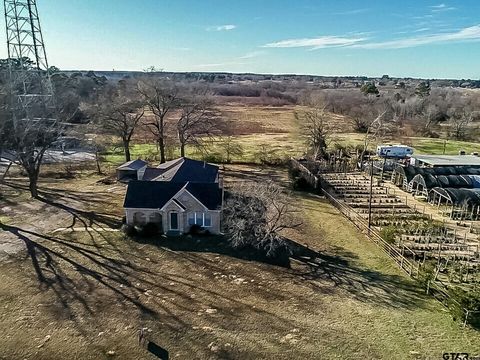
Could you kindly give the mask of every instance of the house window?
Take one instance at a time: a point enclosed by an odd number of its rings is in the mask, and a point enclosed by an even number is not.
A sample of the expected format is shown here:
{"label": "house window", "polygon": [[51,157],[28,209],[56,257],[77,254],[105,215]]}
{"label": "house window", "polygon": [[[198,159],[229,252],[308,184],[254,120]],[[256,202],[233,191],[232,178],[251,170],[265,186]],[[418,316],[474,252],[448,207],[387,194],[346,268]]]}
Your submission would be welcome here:
{"label": "house window", "polygon": [[211,227],[211,215],[209,213],[205,213],[203,214],[204,216],[204,227]]}
{"label": "house window", "polygon": [[192,212],[194,213],[189,213],[188,218],[188,222],[189,226],[195,225],[195,224],[200,226],[203,227],[211,227],[211,216],[209,213],[197,212]]}
{"label": "house window", "polygon": [[135,225],[143,225],[147,223],[147,219],[145,214],[141,212],[135,212],[133,216],[133,221]]}
{"label": "house window", "polygon": [[195,222],[196,216],[195,218],[196,213],[189,213],[188,218],[188,225],[191,226],[195,224]]}

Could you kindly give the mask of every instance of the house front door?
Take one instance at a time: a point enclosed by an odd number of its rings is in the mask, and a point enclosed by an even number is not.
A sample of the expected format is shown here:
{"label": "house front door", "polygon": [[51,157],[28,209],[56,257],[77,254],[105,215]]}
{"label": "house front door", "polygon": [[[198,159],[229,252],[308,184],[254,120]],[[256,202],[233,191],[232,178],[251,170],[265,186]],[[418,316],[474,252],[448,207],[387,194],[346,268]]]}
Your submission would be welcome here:
{"label": "house front door", "polygon": [[178,213],[173,212],[171,213],[170,214],[170,230],[178,230]]}

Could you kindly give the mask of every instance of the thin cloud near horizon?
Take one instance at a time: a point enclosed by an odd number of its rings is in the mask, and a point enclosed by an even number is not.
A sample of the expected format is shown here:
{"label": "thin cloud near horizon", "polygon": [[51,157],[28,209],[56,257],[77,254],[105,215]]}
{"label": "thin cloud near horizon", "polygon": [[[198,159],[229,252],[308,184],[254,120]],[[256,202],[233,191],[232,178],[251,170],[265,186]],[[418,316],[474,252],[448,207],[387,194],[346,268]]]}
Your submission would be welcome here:
{"label": "thin cloud near horizon", "polygon": [[331,36],[320,36],[322,37],[312,38],[289,39],[271,43],[267,43],[261,47],[268,48],[291,48],[306,47],[312,49],[312,50],[330,47],[340,47],[351,46],[357,43],[367,40],[367,38],[358,37],[354,37],[348,38],[349,37]]}
{"label": "thin cloud near horizon", "polygon": [[[265,48],[307,48],[310,50],[339,47],[345,47],[365,49],[397,49],[415,47],[432,44],[443,43],[450,43],[470,41],[480,41],[480,24],[461,29],[453,32],[445,32],[419,36],[415,36],[385,41],[373,41],[369,42],[370,38],[354,36],[323,36],[312,38],[289,39],[265,44],[260,47]],[[423,32],[427,29],[421,29]]]}
{"label": "thin cloud near horizon", "polygon": [[447,6],[445,3],[441,3],[441,4],[430,6],[432,12],[440,12],[456,10],[456,8],[451,6]]}

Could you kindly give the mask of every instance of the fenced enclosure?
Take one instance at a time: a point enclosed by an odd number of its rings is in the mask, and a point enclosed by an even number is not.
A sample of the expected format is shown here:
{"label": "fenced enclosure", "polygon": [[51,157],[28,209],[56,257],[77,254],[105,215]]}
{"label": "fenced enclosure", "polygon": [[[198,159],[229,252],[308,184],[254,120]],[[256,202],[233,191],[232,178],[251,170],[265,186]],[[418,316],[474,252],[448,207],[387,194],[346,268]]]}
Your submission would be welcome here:
{"label": "fenced enclosure", "polygon": [[426,262],[435,263],[435,269],[427,290],[444,304],[462,310],[465,321],[477,313],[464,307],[450,295],[449,290],[456,286],[466,287],[480,283],[480,255],[478,238],[458,231],[447,224],[434,220],[431,213],[426,212],[426,206],[419,206],[417,202],[412,201],[402,192],[387,186],[374,177],[370,177],[361,172],[348,172],[342,171],[330,172],[326,169],[311,168],[308,163],[299,163],[292,159],[292,167],[297,169],[306,179],[315,192],[324,196],[361,231],[395,261],[400,268],[413,278],[420,279]]}

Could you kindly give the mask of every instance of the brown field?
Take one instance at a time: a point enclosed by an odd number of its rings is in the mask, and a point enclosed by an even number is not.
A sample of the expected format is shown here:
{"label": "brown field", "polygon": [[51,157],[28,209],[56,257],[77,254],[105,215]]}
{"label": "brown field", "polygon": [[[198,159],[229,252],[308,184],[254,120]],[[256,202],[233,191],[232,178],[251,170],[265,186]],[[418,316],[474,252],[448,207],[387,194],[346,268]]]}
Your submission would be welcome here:
{"label": "brown field", "polygon": [[[304,214],[304,226],[285,235],[297,244],[299,251],[291,259],[291,269],[265,264],[248,253],[230,250],[219,238],[159,238],[149,242],[134,241],[115,231],[121,220],[122,185],[105,185],[97,182],[100,178],[86,170],[69,180],[43,178],[40,185],[42,200],[29,200],[23,178],[12,176],[0,188],[1,230],[0,241],[18,244],[20,252],[4,253],[0,266],[0,359],[154,359],[137,342],[137,330],[145,326],[148,339],[169,351],[171,359],[440,359],[443,352],[458,351],[479,354],[480,333],[460,326],[435,300],[427,296],[382,253],[333,208],[322,199],[300,194],[292,195],[292,201]],[[284,170],[230,165],[226,170],[227,183],[246,180],[259,182],[269,178],[286,185]]]}

